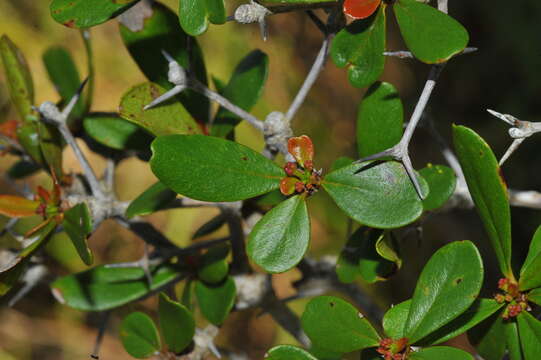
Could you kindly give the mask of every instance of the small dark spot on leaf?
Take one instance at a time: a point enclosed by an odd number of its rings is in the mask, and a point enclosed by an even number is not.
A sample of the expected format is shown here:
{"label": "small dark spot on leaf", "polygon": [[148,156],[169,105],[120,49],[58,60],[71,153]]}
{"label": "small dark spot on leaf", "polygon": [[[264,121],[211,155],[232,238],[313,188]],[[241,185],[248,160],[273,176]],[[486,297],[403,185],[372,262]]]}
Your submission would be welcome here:
{"label": "small dark spot on leaf", "polygon": [[73,20],[70,20],[64,23],[63,25],[70,28],[74,28],[75,26],[75,20],[71,19]]}
{"label": "small dark spot on leaf", "polygon": [[244,156],[243,155],[242,160],[247,161],[248,159],[248,157]]}
{"label": "small dark spot on leaf", "polygon": [[329,303],[330,307],[334,307],[335,303],[333,302],[331,302]]}
{"label": "small dark spot on leaf", "polygon": [[483,150],[479,150],[479,154],[481,157],[484,156],[484,151]]}
{"label": "small dark spot on leaf", "polygon": [[455,284],[456,285],[460,284],[462,282],[463,278],[458,278],[454,280]]}

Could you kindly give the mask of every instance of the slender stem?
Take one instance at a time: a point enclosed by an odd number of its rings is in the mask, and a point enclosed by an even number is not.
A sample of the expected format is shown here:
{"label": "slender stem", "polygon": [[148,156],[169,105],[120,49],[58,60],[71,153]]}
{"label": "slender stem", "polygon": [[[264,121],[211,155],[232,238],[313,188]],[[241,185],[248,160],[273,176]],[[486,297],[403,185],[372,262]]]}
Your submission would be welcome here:
{"label": "slender stem", "polygon": [[285,118],[287,122],[291,122],[296,113],[304,102],[308,93],[322,71],[329,53],[329,45],[331,38],[332,40],[333,35],[327,35],[324,39],[321,47],[312,67],[301,88],[297,94],[293,102],[286,113]]}
{"label": "slender stem", "polygon": [[[413,54],[409,51],[385,51],[387,52],[383,52],[384,56],[395,57],[402,59],[411,59],[415,58]],[[474,47],[467,47],[460,53],[456,55],[461,55],[473,53],[473,52],[478,51],[478,48]]]}
{"label": "slender stem", "polygon": [[85,103],[85,108],[87,111],[90,107],[92,102],[94,90],[94,79],[95,75],[94,66],[94,60],[92,46],[91,38],[91,34],[89,29],[81,30],[81,34],[83,41],[85,49],[87,60],[87,68],[88,86],[86,90]]}
{"label": "slender stem", "polygon": [[231,271],[234,273],[246,273],[251,271],[248,260],[245,244],[245,237],[242,225],[240,214],[238,211],[231,209],[224,209],[227,218],[227,222],[230,234],[229,234],[231,241],[232,253],[233,259],[231,265]]}
{"label": "slender stem", "polygon": [[93,359],[99,359],[99,351],[101,347],[102,342],[108,323],[109,319],[110,311],[107,311],[102,314],[102,319],[101,319],[97,337],[96,340],[92,353],[90,356]]}
{"label": "slender stem", "polygon": [[311,10],[307,10],[306,13],[318,29],[325,35],[328,33],[327,27],[323,21]]}

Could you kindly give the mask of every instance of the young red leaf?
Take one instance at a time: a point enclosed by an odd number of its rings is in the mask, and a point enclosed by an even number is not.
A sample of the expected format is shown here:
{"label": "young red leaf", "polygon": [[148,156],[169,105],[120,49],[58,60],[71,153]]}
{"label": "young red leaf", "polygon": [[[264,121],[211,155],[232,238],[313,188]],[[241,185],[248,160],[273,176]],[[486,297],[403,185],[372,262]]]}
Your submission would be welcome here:
{"label": "young red leaf", "polygon": [[9,195],[0,195],[0,214],[10,217],[25,217],[35,215],[40,202],[26,199],[22,197]]}
{"label": "young red leaf", "polygon": [[301,181],[297,178],[293,177],[286,177],[281,180],[280,185],[280,190],[282,194],[287,196],[291,195],[295,192],[296,188],[296,184]]}
{"label": "young red leaf", "polygon": [[313,165],[314,149],[313,144],[310,138],[305,135],[297,137],[293,137],[288,140],[288,150],[289,152],[301,166],[311,170]]}
{"label": "young red leaf", "polygon": [[368,17],[372,15],[376,11],[380,4],[382,0],[345,0],[343,8],[345,14],[355,19],[363,19]]}

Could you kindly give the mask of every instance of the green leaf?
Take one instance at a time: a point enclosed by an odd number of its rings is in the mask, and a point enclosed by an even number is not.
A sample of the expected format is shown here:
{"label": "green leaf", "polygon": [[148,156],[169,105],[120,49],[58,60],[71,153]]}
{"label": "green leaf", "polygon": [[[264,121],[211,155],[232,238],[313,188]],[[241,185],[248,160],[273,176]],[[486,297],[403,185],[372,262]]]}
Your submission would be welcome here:
{"label": "green leaf", "polygon": [[[414,221],[421,215],[423,210],[422,203],[404,169],[399,162],[385,162],[383,163],[371,163],[355,164],[333,171],[323,179],[322,186],[331,196],[340,208],[349,216],[360,223],[375,228],[397,228],[408,224]],[[418,178],[425,193],[428,187],[423,179]]]}
{"label": "green leaf", "polygon": [[235,283],[232,277],[227,277],[223,283],[211,285],[198,281],[195,283],[195,292],[198,304],[201,312],[208,321],[215,325],[220,325],[224,322],[235,303],[236,293],[236,288]]}
{"label": "green leaf", "polygon": [[[237,66],[227,85],[221,92],[223,96],[239,107],[249,112],[257,102],[263,92],[263,88],[268,76],[268,69],[269,63],[268,56],[260,50],[254,50],[245,57]],[[238,116],[221,107],[217,113],[210,132],[211,136],[226,137],[241,120]]]}
{"label": "green leaf", "polygon": [[541,306],[541,288],[537,288],[532,290],[527,294],[528,300],[536,304]]}
{"label": "green leaf", "polygon": [[0,195],[0,214],[11,218],[26,217],[36,215],[36,211],[40,204],[40,201],[34,200],[30,200],[23,197],[12,195]]}
{"label": "green leaf", "polygon": [[333,40],[330,53],[335,64],[339,67],[343,67],[348,66],[348,74],[349,80],[352,85],[360,88],[368,86],[377,80],[381,75],[383,71],[385,62],[385,58],[383,54],[385,50],[385,33],[386,29],[385,20],[385,4],[381,5],[378,11],[368,18],[355,21],[339,32]]}
{"label": "green leaf", "polygon": [[436,346],[422,349],[416,352],[413,352],[408,355],[408,359],[417,360],[474,360],[474,357],[470,354],[464,351],[457,348],[445,346]]}
{"label": "green leaf", "polygon": [[489,317],[501,308],[505,304],[499,304],[493,299],[477,299],[464,313],[446,325],[416,343],[422,346],[433,345],[439,344],[451,339],[467,331]]}
{"label": "green leaf", "polygon": [[151,109],[144,110],[145,106],[167,91],[155,83],[143,83],[132,88],[122,97],[119,109],[121,117],[140,126],[156,136],[175,134],[197,134],[201,132],[199,127],[191,116],[180,102],[174,100],[170,100]]}
{"label": "green leaf", "polygon": [[540,277],[541,269],[541,226],[539,226],[536,231],[531,241],[527,257],[523,264],[520,272],[519,289],[522,291],[540,287],[541,285],[541,275]]}
{"label": "green leaf", "polygon": [[464,50],[468,43],[469,39],[468,33],[461,24],[446,14],[426,4],[413,0],[398,0],[394,5],[394,10],[401,33],[407,46],[416,58],[423,62],[431,64],[444,62]]}
{"label": "green leaf", "polygon": [[216,284],[222,282],[227,275],[229,270],[229,266],[226,260],[229,253],[229,245],[218,245],[209,249],[200,259],[200,264],[198,267],[198,278],[209,284]]}
{"label": "green leaf", "polygon": [[[203,84],[208,85],[206,69],[202,51],[196,38],[191,37],[184,32],[180,26],[177,14],[169,8],[158,2],[152,2],[152,15],[145,19],[143,29],[134,32],[120,23],[120,34],[130,54],[148,80],[157,84],[168,90],[175,86],[167,80],[169,67],[168,62],[162,54],[163,49],[169,54],[185,69],[190,68],[196,78]],[[192,116],[200,123],[206,123],[209,118],[209,100],[204,96],[192,90],[187,89],[180,94],[176,96]]]}
{"label": "green leaf", "polygon": [[264,215],[254,227],[249,237],[247,248],[247,252],[250,258],[267,272],[274,273],[285,272],[298,264],[303,257],[308,247],[310,238],[310,221],[307,210],[305,198],[300,196],[293,196],[274,208]]}
{"label": "green leaf", "polygon": [[18,180],[34,174],[41,169],[39,165],[32,161],[20,160],[11,166],[7,172],[7,175],[12,179]]}
{"label": "green leaf", "polygon": [[350,283],[354,281],[359,274],[359,261],[363,253],[363,244],[365,241],[364,232],[369,230],[360,228],[350,236],[347,242],[341,252],[337,262],[335,270],[340,281],[344,283]]}
{"label": "green leaf", "polygon": [[136,358],[146,358],[152,356],[156,352],[160,350],[161,346],[160,340],[157,328],[151,318],[147,315],[141,312],[133,312],[123,319],[120,328],[120,337],[125,350],[132,356]]}
{"label": "green leaf", "polygon": [[148,215],[163,209],[167,209],[169,204],[176,198],[176,193],[160,182],[157,182],[146,190],[130,203],[130,204],[126,210],[126,218],[132,218],[136,216]]}
{"label": "green leaf", "polygon": [[50,4],[50,10],[52,18],[59,23],[72,28],[86,28],[101,24],[112,18],[117,16],[131,7],[139,0],[96,0],[92,1],[82,0],[53,0]]}
{"label": "green leaf", "polygon": [[456,318],[470,307],[478,295],[483,281],[483,265],[479,252],[473,243],[469,241],[452,242],[441,248],[432,256],[423,269],[416,286],[405,327],[404,336],[408,338],[410,343],[414,343]]}
{"label": "green leaf", "polygon": [[18,142],[19,142],[27,154],[37,163],[43,166],[45,162],[41,149],[40,142],[40,138],[38,130],[38,123],[33,121],[28,121],[22,123],[17,129],[16,133]]}
{"label": "green leaf", "polygon": [[153,155],[150,162],[152,170],[161,182],[178,193],[194,199],[213,202],[242,200],[266,193],[278,188],[280,180],[286,175],[282,169],[262,155],[247,147],[233,142],[214,137],[199,135],[171,135],[157,138],[152,144]]}
{"label": "green leaf", "polygon": [[43,122],[39,122],[37,125],[39,136],[39,144],[45,166],[44,167],[53,171],[57,179],[63,179],[63,170],[62,166],[63,160],[63,138],[57,128],[51,124],[47,124]]}
{"label": "green leaf", "polygon": [[192,239],[196,239],[205,236],[209,235],[216,231],[224,225],[227,221],[227,216],[223,212],[219,212],[221,213],[214,217],[210,220],[199,227],[196,231],[192,237]]}
{"label": "green leaf", "polygon": [[181,353],[192,341],[193,337],[195,334],[195,321],[192,313],[183,305],[170,299],[166,294],[160,292],[158,311],[160,327],[166,344],[167,344],[169,350],[174,353]]}
{"label": "green leaf", "polygon": [[337,352],[346,353],[370,347],[378,346],[380,337],[375,330],[359,311],[350,304],[342,299],[330,296],[320,296],[311,300],[307,305],[301,319],[303,329],[314,345],[320,348]]}
{"label": "green leaf", "polygon": [[401,139],[403,132],[403,106],[401,100],[397,91],[392,84],[383,82],[376,82],[369,88],[359,106],[357,121],[357,144],[359,157],[365,157],[385,150],[397,144]]}
{"label": "green leaf", "polygon": [[[54,46],[48,48],[44,53],[42,58],[50,80],[54,85],[61,98],[63,105],[67,105],[69,101],[77,92],[81,83],[79,73],[75,64],[68,50],[60,46]],[[76,120],[82,117],[85,111],[85,99],[81,97],[70,114],[68,121],[69,126],[77,128]]]}
{"label": "green leaf", "polygon": [[47,243],[57,225],[54,221],[48,221],[44,226],[33,235],[34,241],[28,246],[23,249],[16,255],[4,262],[0,266],[0,296],[4,296],[18,280],[23,273],[27,264],[33,255]]}
{"label": "green leaf", "polygon": [[382,231],[378,231],[373,229],[366,229],[361,227],[351,236],[360,238],[358,242],[359,249],[358,270],[362,278],[369,283],[386,280],[395,271],[395,263],[384,258],[377,252],[376,247],[377,242],[381,240],[385,235]]}
{"label": "green leaf", "polygon": [[447,166],[439,165],[433,165],[429,163],[426,167],[420,170],[419,173],[426,181],[429,187],[429,194],[423,201],[423,206],[426,211],[434,210],[444,205],[454,192],[456,185],[456,176],[453,170]]}
{"label": "green leaf", "polygon": [[469,190],[488,235],[495,253],[502,273],[507,277],[514,278],[511,267],[511,230],[510,209],[506,184],[501,175],[497,160],[489,146],[483,139],[472,130],[463,126],[454,126],[453,131],[454,144],[460,164],[463,170]]}
{"label": "green leaf", "polygon": [[26,122],[36,118],[36,114],[32,107],[34,104],[34,90],[32,78],[27,62],[23,54],[15,44],[10,39],[7,35],[3,35],[0,39],[0,55],[4,68],[5,76],[8,86],[9,93],[12,101],[20,116],[23,122]]}
{"label": "green leaf", "polygon": [[525,359],[522,355],[520,340],[519,331],[518,327],[516,322],[506,322],[504,326],[505,326],[505,331],[507,342],[508,355],[511,360],[528,360],[530,359]]}
{"label": "green leaf", "polygon": [[495,314],[472,329],[468,333],[468,337],[471,343],[482,357],[487,360],[501,360],[505,352],[507,340],[506,337],[506,324],[502,317],[502,312],[500,311]]}
{"label": "green leaf", "polygon": [[92,231],[92,220],[88,206],[84,203],[80,203],[64,212],[64,217],[63,226],[65,231],[71,240],[83,262],[87,265],[91,265],[93,261],[93,255],[87,244],[87,239]]}
{"label": "green leaf", "polygon": [[404,327],[406,323],[409,311],[411,304],[411,299],[402,302],[391,307],[385,314],[383,318],[382,323],[385,335],[393,339],[399,339],[404,337]]}
{"label": "green leaf", "polygon": [[83,125],[86,133],[93,139],[99,143],[107,147],[118,150],[133,150],[144,151],[149,149],[153,137],[137,125],[121,118],[117,114],[99,113],[91,113],[86,116],[83,121]]}
{"label": "green leaf", "polygon": [[318,360],[318,359],[305,350],[301,348],[295,346],[289,345],[279,345],[270,349],[265,356],[265,360]]}
{"label": "green leaf", "polygon": [[395,264],[396,269],[400,269],[402,265],[402,260],[399,255],[398,248],[398,244],[392,235],[392,232],[386,230],[377,240],[375,246],[376,252],[383,258]]}
{"label": "green leaf", "polygon": [[83,272],[62,277],[52,283],[52,291],[59,302],[73,308],[85,311],[101,311],[111,309],[139,299],[155,290],[180,279],[182,275],[179,270],[171,266],[165,265],[151,270],[152,283],[149,285],[143,269],[139,268],[108,268],[104,266],[98,266]]}
{"label": "green leaf", "polygon": [[224,0],[179,0],[179,17],[182,28],[189,34],[195,36],[202,34],[207,30],[209,21],[215,24],[223,24],[226,20],[225,7]]}
{"label": "green leaf", "polygon": [[354,161],[354,159],[346,156],[344,156],[336,159],[331,166],[330,171],[331,172],[335,170],[337,170],[343,167],[345,167],[352,164]]}
{"label": "green leaf", "polygon": [[520,336],[520,341],[523,355],[525,360],[534,360],[539,359],[539,354],[541,354],[541,322],[537,319],[527,312],[522,312],[517,316],[518,324],[518,328]]}

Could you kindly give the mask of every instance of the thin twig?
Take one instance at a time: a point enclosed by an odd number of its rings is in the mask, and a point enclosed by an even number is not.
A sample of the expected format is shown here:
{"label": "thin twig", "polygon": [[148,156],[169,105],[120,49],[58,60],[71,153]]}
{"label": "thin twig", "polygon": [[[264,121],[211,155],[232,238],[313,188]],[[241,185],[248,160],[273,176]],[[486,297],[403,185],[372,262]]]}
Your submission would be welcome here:
{"label": "thin twig", "polygon": [[102,317],[100,320],[100,324],[94,347],[91,355],[89,356],[93,359],[99,359],[99,352],[108,322],[110,313],[110,311],[104,311],[106,312],[102,313]]}

